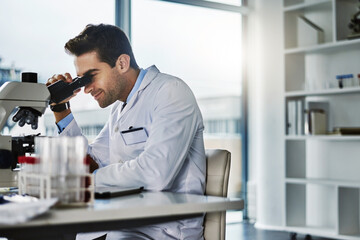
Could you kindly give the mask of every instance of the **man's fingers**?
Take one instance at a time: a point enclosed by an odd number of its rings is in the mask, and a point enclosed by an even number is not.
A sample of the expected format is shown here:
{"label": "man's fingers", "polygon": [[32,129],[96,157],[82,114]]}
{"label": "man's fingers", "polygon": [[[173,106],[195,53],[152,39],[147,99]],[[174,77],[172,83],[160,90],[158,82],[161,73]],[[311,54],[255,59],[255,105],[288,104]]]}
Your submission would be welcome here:
{"label": "man's fingers", "polygon": [[66,73],[62,76],[64,76],[66,82],[72,82],[72,78],[70,74],[68,73]]}
{"label": "man's fingers", "polygon": [[50,78],[48,80],[46,84],[46,86],[48,86],[60,80],[63,81],[68,82],[72,82],[72,78],[70,74],[68,73],[64,73],[66,74],[55,74]]}

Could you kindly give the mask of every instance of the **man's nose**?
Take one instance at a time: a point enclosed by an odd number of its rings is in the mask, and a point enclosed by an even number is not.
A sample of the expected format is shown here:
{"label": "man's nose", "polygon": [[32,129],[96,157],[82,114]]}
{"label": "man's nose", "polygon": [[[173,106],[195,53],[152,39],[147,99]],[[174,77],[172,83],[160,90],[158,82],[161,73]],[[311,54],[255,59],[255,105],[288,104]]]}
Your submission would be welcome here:
{"label": "man's nose", "polygon": [[91,93],[92,89],[93,89],[92,84],[93,83],[88,83],[90,84],[85,85],[84,89],[84,93],[88,94]]}

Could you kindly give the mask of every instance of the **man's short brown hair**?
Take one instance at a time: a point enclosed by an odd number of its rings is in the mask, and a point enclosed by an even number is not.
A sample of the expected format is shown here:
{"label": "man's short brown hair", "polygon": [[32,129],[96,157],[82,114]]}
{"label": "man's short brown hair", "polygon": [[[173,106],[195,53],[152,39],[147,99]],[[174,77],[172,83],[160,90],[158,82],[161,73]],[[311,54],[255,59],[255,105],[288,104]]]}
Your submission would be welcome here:
{"label": "man's short brown hair", "polygon": [[126,54],[130,56],[130,67],[137,69],[139,68],[134,57],[133,51],[129,41],[125,33],[121,29],[117,27],[112,25],[102,24],[97,25],[89,24],[85,28],[79,35],[71,39],[65,44],[65,48],[68,53],[78,56],[92,51],[96,51],[99,57],[100,61],[108,63],[112,67],[114,67],[118,58],[122,54]]}

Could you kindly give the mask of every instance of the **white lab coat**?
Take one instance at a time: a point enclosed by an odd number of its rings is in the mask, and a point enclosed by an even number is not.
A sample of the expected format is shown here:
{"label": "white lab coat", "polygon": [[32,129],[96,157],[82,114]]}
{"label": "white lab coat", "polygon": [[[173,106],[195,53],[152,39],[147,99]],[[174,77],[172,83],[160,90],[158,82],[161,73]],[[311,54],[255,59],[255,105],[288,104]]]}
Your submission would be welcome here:
{"label": "white lab coat", "polygon": [[[108,121],[93,143],[89,145],[88,152],[100,166],[95,175],[95,186],[114,185],[124,187],[144,186],[148,190],[166,191],[199,194],[204,194],[206,165],[203,138],[203,123],[201,114],[192,91],[183,81],[175,77],[162,73],[154,66],[150,66],[139,88],[121,112],[122,103],[119,101],[113,104]],[[139,228],[130,230],[154,239],[202,239],[202,217],[190,220],[177,221],[167,224]],[[60,135],[76,136],[81,134],[80,129],[74,119],[64,130]],[[129,129],[144,128],[149,137],[145,137],[142,130],[129,134],[131,141],[124,139],[124,134],[120,133]],[[119,239],[125,232],[110,232],[107,239]],[[134,133],[143,133],[139,136]]]}

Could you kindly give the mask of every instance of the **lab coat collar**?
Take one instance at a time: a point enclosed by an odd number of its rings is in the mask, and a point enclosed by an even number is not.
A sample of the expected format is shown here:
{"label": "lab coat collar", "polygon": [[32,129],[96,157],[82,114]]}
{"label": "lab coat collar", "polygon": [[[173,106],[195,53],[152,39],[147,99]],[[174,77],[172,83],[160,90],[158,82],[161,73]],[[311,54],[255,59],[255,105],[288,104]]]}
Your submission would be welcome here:
{"label": "lab coat collar", "polygon": [[138,90],[138,92],[142,90],[147,87],[150,83],[156,76],[159,72],[158,68],[154,65],[152,65],[146,69],[147,71],[147,72],[144,77],[142,82]]}
{"label": "lab coat collar", "polygon": [[124,108],[122,112],[121,109],[122,104],[119,104],[118,107],[120,112],[118,120],[130,109],[136,100],[136,99],[141,91],[146,88],[157,75],[160,71],[158,69],[154,64],[146,69],[147,71],[138,90],[136,92],[131,98],[129,102],[127,104],[125,108]]}

